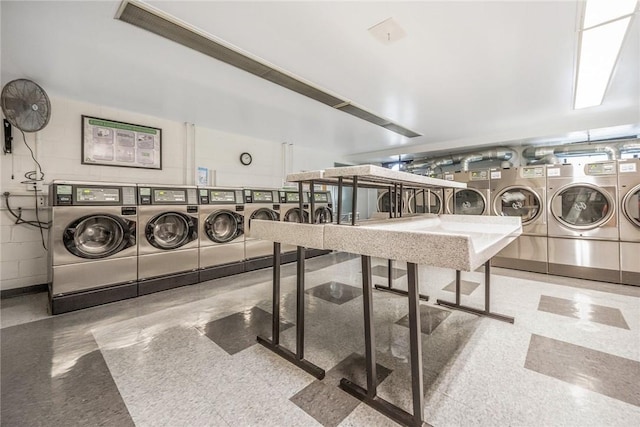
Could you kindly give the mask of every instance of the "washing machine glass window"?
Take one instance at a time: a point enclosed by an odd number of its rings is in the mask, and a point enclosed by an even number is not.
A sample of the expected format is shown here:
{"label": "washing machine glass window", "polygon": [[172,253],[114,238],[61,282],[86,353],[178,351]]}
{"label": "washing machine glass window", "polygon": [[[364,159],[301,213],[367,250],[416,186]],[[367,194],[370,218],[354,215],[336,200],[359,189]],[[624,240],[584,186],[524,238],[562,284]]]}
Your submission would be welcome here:
{"label": "washing machine glass window", "polygon": [[557,220],[569,227],[579,229],[590,229],[595,228],[606,222],[612,216],[614,209],[614,202],[610,195],[595,186],[581,184],[579,185],[571,185],[561,190],[553,197],[551,209],[554,216]]}
{"label": "washing machine glass window", "polygon": [[256,219],[263,220],[269,220],[276,221],[278,220],[277,215],[273,210],[266,208],[260,208],[253,212],[250,218],[250,220]]}
{"label": "washing machine glass window", "polygon": [[131,245],[129,241],[132,236],[127,224],[123,220],[107,215],[91,215],[79,219],[68,226],[64,232],[63,241],[67,249],[75,255],[84,258],[96,259],[110,256]]}
{"label": "washing machine glass window", "polygon": [[485,212],[486,206],[486,199],[481,193],[472,189],[466,189],[455,192],[455,214],[470,215],[481,215]]}
{"label": "washing machine glass window", "polygon": [[147,227],[146,233],[148,241],[154,246],[161,249],[177,249],[190,241],[189,237],[193,234],[193,220],[179,213],[168,212],[157,216],[150,221]]}
{"label": "washing machine glass window", "polygon": [[[298,208],[294,208],[292,209],[291,209],[286,213],[284,217],[284,221],[288,222],[292,222],[299,223],[300,221],[300,209]],[[309,216],[308,212],[304,211],[303,212],[303,222],[308,224],[309,220]]]}
{"label": "washing machine glass window", "polygon": [[224,211],[219,211],[212,214],[208,217],[205,223],[205,231],[208,237],[213,241],[219,243],[225,243],[234,240],[241,232],[240,223],[236,214],[230,211],[222,210]]}
{"label": "washing machine glass window", "polygon": [[316,224],[324,224],[329,223],[329,224],[333,222],[333,219],[331,210],[326,207],[322,207],[315,210],[315,216],[314,220]]}
{"label": "washing machine glass window", "polygon": [[396,197],[393,203],[388,191],[384,192],[378,201],[378,212],[386,212],[395,211],[396,204],[400,204],[400,210],[404,211],[405,208],[404,203],[399,192],[397,193],[392,192]]}
{"label": "washing machine glass window", "polygon": [[640,184],[630,191],[626,195],[622,203],[625,216],[633,223],[640,228]]}
{"label": "washing machine glass window", "polygon": [[496,198],[494,208],[496,215],[503,216],[517,216],[521,217],[523,226],[535,220],[541,214],[542,203],[540,198],[533,190],[521,187],[507,187],[500,192]]}
{"label": "washing machine glass window", "polygon": [[[441,211],[441,199],[439,195],[433,192],[425,192],[424,197],[425,203],[430,207],[426,210],[423,201],[423,191],[417,192],[415,198],[416,204],[416,208],[417,213],[430,213],[439,214]],[[412,205],[413,201],[409,204]]]}

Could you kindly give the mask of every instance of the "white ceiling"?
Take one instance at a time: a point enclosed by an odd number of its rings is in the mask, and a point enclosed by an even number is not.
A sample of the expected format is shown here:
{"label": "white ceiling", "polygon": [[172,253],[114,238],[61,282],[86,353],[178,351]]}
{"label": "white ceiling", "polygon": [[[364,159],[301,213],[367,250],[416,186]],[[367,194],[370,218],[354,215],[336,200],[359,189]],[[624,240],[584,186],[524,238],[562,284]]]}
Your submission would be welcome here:
{"label": "white ceiling", "polygon": [[[576,27],[581,8],[578,1],[474,1],[374,2],[216,2],[156,1],[148,3],[286,71],[424,135],[409,139],[309,99],[114,18],[119,2],[1,1],[2,84],[14,78],[32,78],[51,94],[267,139],[332,150],[355,161],[382,160],[394,155],[459,149],[503,142],[542,141],[574,132],[620,125],[640,125],[640,29],[634,18],[602,106],[577,111],[572,109],[573,83],[577,37]],[[391,16],[407,34],[394,44],[382,44],[366,30]]]}

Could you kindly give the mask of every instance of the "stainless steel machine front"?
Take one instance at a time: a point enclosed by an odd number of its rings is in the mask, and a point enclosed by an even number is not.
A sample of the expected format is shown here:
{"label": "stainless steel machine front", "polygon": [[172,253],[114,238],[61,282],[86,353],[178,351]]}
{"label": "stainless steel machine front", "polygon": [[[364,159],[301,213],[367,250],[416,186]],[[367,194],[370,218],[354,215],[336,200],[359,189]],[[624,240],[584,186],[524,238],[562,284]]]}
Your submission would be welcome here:
{"label": "stainless steel machine front", "polygon": [[401,213],[409,213],[408,205],[409,206],[408,200],[409,196],[409,192],[404,190],[401,192],[399,188],[395,189],[391,188],[391,189],[378,189],[377,208],[377,212],[395,212],[398,206]]}
{"label": "stainless steel machine front", "polygon": [[[300,215],[299,192],[296,190],[279,190],[280,210],[280,219],[284,222],[300,222],[301,213]],[[309,204],[308,193],[303,191],[303,199],[302,222],[306,223],[310,222]],[[291,253],[296,251],[296,246],[284,244],[281,247],[281,253]]]}
{"label": "stainless steel machine front", "polygon": [[455,189],[455,210],[454,207],[454,192],[451,190],[447,191],[447,214],[474,215],[490,215],[490,170],[485,169],[466,172],[455,172],[453,181],[467,183],[467,189]]}
{"label": "stainless steel machine front", "polygon": [[[256,268],[261,268],[264,266],[271,265],[270,259],[273,254],[273,243],[265,240],[255,239],[251,237],[251,221],[254,219],[280,221],[280,212],[279,195],[278,190],[268,189],[244,189],[245,215],[245,258],[248,260],[259,258],[265,258],[265,263],[257,265]],[[251,269],[253,268],[249,262],[246,268]]]}
{"label": "stainless steel machine front", "polygon": [[640,159],[625,159],[618,162],[618,178],[619,204],[621,213],[620,218],[620,259],[621,283],[631,285],[640,286]]}
{"label": "stainless steel machine front", "polygon": [[138,259],[139,291],[141,295],[198,282],[198,209],[197,188],[193,186],[175,186],[148,184],[138,184],[139,220],[141,225],[138,230],[139,254]]}
{"label": "stainless steel machine front", "polygon": [[507,268],[544,273],[548,272],[547,220],[546,205],[546,165],[537,165],[491,171],[491,205],[493,214],[499,216],[516,216],[522,219],[523,232],[519,237],[505,248],[492,259],[492,265]]}
{"label": "stainless steel machine front", "polygon": [[[313,223],[320,224],[333,223],[333,210],[332,195],[330,191],[314,191],[314,204]],[[311,197],[310,192],[308,197]]]}
{"label": "stainless steel machine front", "polygon": [[549,218],[548,225],[549,273],[560,275],[612,282],[619,282],[619,270],[620,264],[619,247],[618,216],[616,208],[617,198],[617,184],[616,161],[572,165],[568,164],[547,167],[547,189]]}
{"label": "stainless steel machine front", "polygon": [[200,281],[209,280],[227,275],[239,273],[244,271],[244,245],[245,241],[244,232],[244,206],[243,193],[242,189],[220,188],[210,188],[198,187],[199,204],[199,257]]}
{"label": "stainless steel machine front", "polygon": [[137,296],[137,253],[136,232],[138,221],[136,202],[136,188],[134,184],[63,181],[53,181],[49,190],[50,203],[52,207],[51,220],[52,224],[49,234],[50,280],[50,292],[51,312],[55,314]]}

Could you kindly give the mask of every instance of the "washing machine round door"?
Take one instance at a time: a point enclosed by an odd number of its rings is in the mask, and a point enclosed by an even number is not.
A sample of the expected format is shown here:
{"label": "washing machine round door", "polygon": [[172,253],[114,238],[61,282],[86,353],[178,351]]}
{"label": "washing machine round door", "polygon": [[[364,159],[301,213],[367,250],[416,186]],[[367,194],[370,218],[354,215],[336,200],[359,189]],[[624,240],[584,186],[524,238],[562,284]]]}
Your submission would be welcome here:
{"label": "washing machine round door", "polygon": [[409,206],[412,210],[415,203],[416,209],[416,213],[428,213],[439,214],[441,213],[442,205],[441,196],[436,193],[425,190],[421,190],[416,193],[414,200],[413,195]]}
{"label": "washing machine round door", "polygon": [[[294,208],[287,211],[284,217],[284,221],[287,222],[292,222],[299,223],[300,221],[300,209],[298,208]],[[303,211],[303,220],[301,220],[305,223],[309,223],[309,215],[307,211]]]}
{"label": "washing machine round door", "polygon": [[628,220],[638,227],[640,227],[640,184],[629,191],[625,196],[622,203],[622,208],[625,215]]}
{"label": "washing machine round door", "polygon": [[63,236],[63,241],[66,248],[73,254],[80,257],[90,259],[98,259],[111,256],[130,246],[135,244],[135,224],[118,217],[105,214],[97,214],[83,217],[70,224],[65,230]]}
{"label": "washing machine round door", "polygon": [[320,207],[315,210],[314,220],[316,224],[329,224],[333,222],[333,217],[331,209],[327,207]]}
{"label": "washing machine round door", "polygon": [[586,230],[596,228],[607,222],[614,213],[614,200],[606,191],[593,185],[587,184],[572,184],[561,189],[553,196],[551,204],[551,211],[556,220],[570,228],[581,230]]}
{"label": "washing machine round door", "polygon": [[[455,191],[455,214],[466,215],[482,215],[485,213],[487,206],[487,202],[485,196],[475,189],[464,189]],[[453,207],[453,196],[450,196],[448,206],[449,212],[454,214]]]}
{"label": "washing machine round door", "polygon": [[197,238],[196,225],[192,217],[176,212],[167,212],[156,216],[149,221],[145,231],[146,237],[150,244],[159,249],[168,250],[176,249],[181,247]]}
{"label": "washing machine round door", "polygon": [[213,213],[207,217],[204,225],[204,229],[209,239],[217,243],[226,243],[235,239],[243,233],[242,228],[242,219],[234,212],[226,210],[222,210]]}
{"label": "washing machine round door", "polygon": [[378,197],[378,201],[377,206],[378,212],[388,212],[392,211],[395,212],[396,205],[400,203],[400,210],[404,212],[405,205],[404,200],[402,200],[400,193],[391,192],[396,196],[395,201],[391,200],[395,197],[389,195],[389,191],[385,191]]}
{"label": "washing machine round door", "polygon": [[542,200],[538,194],[531,189],[524,187],[511,186],[501,190],[498,194],[494,201],[494,211],[497,216],[511,216],[520,217],[522,221],[522,225],[526,225],[538,218],[542,211]]}

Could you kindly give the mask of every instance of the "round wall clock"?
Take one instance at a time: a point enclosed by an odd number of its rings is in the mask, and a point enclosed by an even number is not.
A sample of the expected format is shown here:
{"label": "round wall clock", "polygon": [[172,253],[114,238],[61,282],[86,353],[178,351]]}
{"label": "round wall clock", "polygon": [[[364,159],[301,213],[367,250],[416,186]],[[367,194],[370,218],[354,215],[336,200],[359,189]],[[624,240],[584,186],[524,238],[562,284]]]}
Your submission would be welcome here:
{"label": "round wall clock", "polygon": [[240,156],[240,162],[244,165],[250,165],[252,162],[252,158],[251,154],[247,152],[243,152]]}

